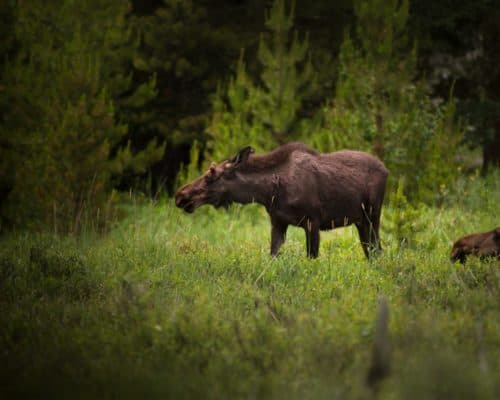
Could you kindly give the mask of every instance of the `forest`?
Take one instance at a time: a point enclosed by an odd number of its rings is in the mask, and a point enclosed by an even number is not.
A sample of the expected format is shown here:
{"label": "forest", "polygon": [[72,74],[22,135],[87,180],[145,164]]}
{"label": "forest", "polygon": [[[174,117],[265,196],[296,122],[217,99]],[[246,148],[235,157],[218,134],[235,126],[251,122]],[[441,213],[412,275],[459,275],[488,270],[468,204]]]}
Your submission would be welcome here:
{"label": "forest", "polygon": [[[500,259],[470,257],[463,263],[450,262],[451,245],[462,236],[500,227],[500,2],[493,0],[436,1],[424,0],[49,0],[0,0],[0,394],[8,397],[95,398],[278,398],[411,399],[416,398],[492,399],[500,397]],[[179,188],[204,173],[215,162],[238,159],[237,152],[250,146],[258,156],[290,142],[301,142],[322,154],[350,148],[379,157],[389,172],[380,225],[381,254],[366,261],[354,226],[322,232],[318,259],[306,258],[302,229],[291,228],[278,258],[270,256],[271,227],[264,207],[233,204],[225,210],[204,206],[191,215],[176,207],[174,196]]]}
{"label": "forest", "polygon": [[[107,208],[111,192],[173,193],[183,170],[195,171],[212,161],[226,159],[242,146],[251,145],[261,152],[290,141],[300,140],[323,152],[346,148],[369,150],[379,156],[393,173],[393,182],[406,179],[406,195],[415,201],[434,202],[442,198],[442,189],[460,174],[458,170],[482,166],[483,171],[500,164],[499,102],[500,78],[498,39],[500,6],[493,0],[471,2],[391,1],[286,2],[254,1],[114,1],[68,2],[4,1],[0,12],[2,53],[0,99],[2,114],[0,130],[0,210],[2,231],[18,227],[40,228],[57,218],[61,230],[79,232],[82,216]],[[478,155],[468,157],[472,148]]]}

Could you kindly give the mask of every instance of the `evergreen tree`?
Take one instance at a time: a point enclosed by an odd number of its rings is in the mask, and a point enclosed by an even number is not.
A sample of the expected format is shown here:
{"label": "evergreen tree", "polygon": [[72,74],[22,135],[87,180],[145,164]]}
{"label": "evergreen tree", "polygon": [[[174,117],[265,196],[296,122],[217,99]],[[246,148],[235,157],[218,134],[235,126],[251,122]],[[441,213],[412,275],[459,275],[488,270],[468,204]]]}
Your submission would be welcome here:
{"label": "evergreen tree", "polygon": [[339,74],[334,102],[325,107],[323,126],[312,139],[319,149],[331,151],[347,147],[371,151],[384,160],[396,182],[399,177],[405,177],[405,194],[410,201],[431,201],[439,199],[440,188],[444,190],[456,171],[452,161],[461,138],[461,133],[453,122],[454,105],[452,101],[437,107],[431,100],[426,85],[416,79],[416,51],[407,38],[406,25],[408,18],[408,1],[357,0],[354,2],[358,28],[353,38],[347,35],[341,50]]}
{"label": "evergreen tree", "polygon": [[207,130],[210,136],[207,146],[207,159],[217,159],[228,156],[241,147],[250,144],[258,150],[268,150],[281,143],[297,138],[306,131],[304,121],[300,119],[298,113],[307,97],[312,94],[315,83],[315,75],[308,52],[308,40],[300,41],[296,31],[292,32],[294,13],[294,5],[287,14],[284,0],[275,0],[265,16],[266,27],[270,30],[268,35],[261,35],[258,52],[258,58],[261,69],[259,79],[252,79],[245,67],[242,53],[238,62],[235,76],[231,78],[227,86],[219,88],[213,100],[213,112],[211,121]]}
{"label": "evergreen tree", "polygon": [[284,0],[275,0],[265,17],[265,24],[269,32],[268,36],[261,34],[258,52],[258,59],[262,67],[262,71],[260,75],[260,89],[255,93],[258,97],[256,108],[254,112],[257,119],[272,132],[274,137],[280,142],[285,142],[296,136],[295,130],[298,120],[298,112],[302,105],[303,100],[313,92],[315,84],[315,76],[309,54],[309,43],[307,37],[303,41],[299,40],[297,31],[293,30],[295,4],[292,2],[291,9],[287,15]]}
{"label": "evergreen tree", "polygon": [[[140,125],[148,138],[158,138],[167,142],[167,150],[163,158],[151,168],[151,186],[158,188],[166,182],[167,189],[171,189],[182,166],[187,160],[196,141],[196,151],[205,149],[206,141],[204,130],[209,119],[210,107],[210,94],[216,90],[218,80],[224,76],[231,62],[238,53],[239,45],[236,32],[226,29],[227,21],[223,20],[219,21],[209,20],[209,12],[217,6],[193,0],[157,0],[149,7],[143,3],[135,2],[135,8],[144,10],[133,18],[133,25],[140,38],[139,52],[134,59],[134,68],[140,78],[155,75],[158,95],[149,105],[150,118]],[[227,6],[217,5],[222,15],[227,12]],[[124,186],[130,185],[131,178],[127,180]],[[132,139],[132,149],[136,142]]]}
{"label": "evergreen tree", "polygon": [[208,95],[216,89],[217,81],[226,67],[231,55],[237,53],[237,46],[233,39],[234,35],[223,29],[216,29],[208,24],[206,9],[197,2],[190,0],[163,0],[162,5],[150,15],[145,15],[134,18],[134,27],[140,37],[140,51],[134,59],[134,66],[138,71],[147,75],[155,74],[159,95],[152,104],[151,108],[154,115],[151,123],[145,125],[152,135],[165,139],[174,146],[191,143],[195,140],[202,139],[203,127],[206,123],[209,106]]}
{"label": "evergreen tree", "polygon": [[[6,92],[6,81],[2,69],[3,63],[15,54],[16,49],[14,28],[15,14],[15,9],[13,4],[9,2],[1,2],[0,5],[0,131],[7,122],[8,109],[12,106]],[[11,167],[12,138],[8,135],[0,134],[0,213],[5,203],[14,183],[14,172]],[[0,232],[2,219],[0,216]]]}
{"label": "evergreen tree", "polygon": [[209,139],[207,143],[206,154],[207,161],[212,160],[221,160],[229,156],[241,148],[250,144],[257,150],[266,150],[275,143],[270,131],[265,128],[255,116],[256,102],[259,97],[255,95],[258,90],[247,73],[242,52],[238,61],[235,76],[230,79],[227,87],[219,86],[217,91],[212,100],[212,118],[207,129]]}
{"label": "evergreen tree", "polygon": [[458,115],[467,120],[467,129],[465,133],[465,142],[472,148],[483,148],[483,174],[490,167],[500,167],[500,47],[497,42],[500,35],[500,1],[482,0],[455,2],[439,2],[424,0],[411,2],[411,23],[418,38],[420,59],[419,65],[433,89],[434,96],[446,97],[452,86],[457,100]]}
{"label": "evergreen tree", "polygon": [[61,0],[48,5],[35,1],[16,2],[14,30],[19,49],[14,57],[5,60],[1,72],[3,81],[8,83],[1,95],[6,111],[0,129],[0,138],[9,145],[8,164],[3,166],[12,178],[7,200],[0,211],[3,220],[14,225],[36,224],[50,222],[62,230],[79,231],[84,213],[100,213],[113,184],[113,176],[119,176],[127,169],[142,171],[153,161],[161,157],[165,147],[154,142],[147,143],[142,151],[133,153],[128,145],[121,145],[128,132],[127,122],[133,117],[124,118],[119,115],[131,115],[155,95],[152,81],[135,87],[125,62],[134,51],[134,43],[125,19],[129,3],[120,0],[75,2]]}

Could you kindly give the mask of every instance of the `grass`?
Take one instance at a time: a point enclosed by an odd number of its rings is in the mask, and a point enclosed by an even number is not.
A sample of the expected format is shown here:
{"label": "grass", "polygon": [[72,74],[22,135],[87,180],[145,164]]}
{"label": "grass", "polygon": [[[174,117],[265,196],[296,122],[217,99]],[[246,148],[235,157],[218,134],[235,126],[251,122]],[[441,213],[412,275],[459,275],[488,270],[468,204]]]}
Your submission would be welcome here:
{"label": "grass", "polygon": [[[500,214],[500,189],[497,175],[487,180],[469,179],[459,184],[459,190],[440,208],[420,208],[415,226],[423,227],[413,235],[411,245],[402,249],[391,231],[383,231],[384,254],[371,263],[365,261],[355,230],[350,227],[322,234],[319,260],[306,260],[303,231],[291,228],[279,259],[269,258],[270,227],[264,210],[256,206],[234,207],[228,212],[202,208],[193,215],[183,214],[167,199],[157,204],[134,205],[128,210],[129,217],[104,236],[57,237],[50,234],[13,234],[0,241],[0,394],[7,397],[86,398],[207,398],[366,399],[374,397],[365,384],[371,356],[378,299],[383,294],[387,299],[390,313],[391,375],[381,383],[377,396],[386,399],[491,399],[500,397],[500,264],[495,259],[483,262],[471,258],[465,266],[449,264],[451,242],[465,233],[492,229]],[[386,207],[386,215],[399,212]]]}

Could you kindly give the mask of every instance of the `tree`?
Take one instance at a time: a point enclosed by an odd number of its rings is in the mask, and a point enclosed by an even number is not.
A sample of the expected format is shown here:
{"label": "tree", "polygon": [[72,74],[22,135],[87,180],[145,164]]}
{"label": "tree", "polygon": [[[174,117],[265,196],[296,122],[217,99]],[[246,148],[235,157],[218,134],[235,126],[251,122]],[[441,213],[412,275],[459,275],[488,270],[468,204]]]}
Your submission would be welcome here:
{"label": "tree", "polygon": [[205,143],[204,128],[209,118],[210,106],[209,95],[216,90],[217,82],[228,69],[229,60],[234,58],[238,51],[238,46],[234,33],[222,27],[211,26],[208,17],[207,8],[196,1],[188,0],[164,0],[144,14],[133,17],[133,25],[140,38],[140,50],[134,59],[134,67],[140,76],[156,75],[158,95],[150,105],[151,119],[141,126],[150,138],[156,137],[166,141],[170,149],[160,163],[154,166],[155,180],[166,179],[172,184],[179,167],[179,153],[189,154],[189,149],[196,140],[203,147]]}
{"label": "tree", "polygon": [[265,24],[269,31],[268,35],[262,34],[259,42],[258,59],[260,66],[260,73],[257,79],[251,77],[246,69],[242,53],[238,62],[235,75],[229,81],[228,85],[219,87],[213,100],[213,112],[211,121],[207,130],[210,136],[207,146],[208,158],[231,154],[239,148],[250,143],[258,150],[268,150],[278,144],[298,138],[308,129],[305,119],[301,119],[299,113],[305,99],[312,94],[316,78],[308,52],[309,44],[307,38],[301,42],[296,31],[292,31],[294,15],[294,4],[287,14],[284,0],[275,0],[265,16]]}
{"label": "tree", "polygon": [[432,101],[425,83],[416,79],[416,50],[407,37],[408,1],[356,0],[354,6],[357,19],[356,31],[352,36],[347,34],[339,56],[339,73],[334,101],[325,107],[322,128],[312,137],[312,142],[321,149],[327,151],[348,147],[368,150],[379,156],[391,171],[392,182],[396,182],[401,177],[405,178],[405,194],[411,202],[438,200],[440,191],[448,185],[456,170],[454,163],[455,152],[461,138],[461,133],[453,123],[454,103],[450,101],[442,106],[436,106]]}
{"label": "tree", "polygon": [[257,150],[264,150],[275,145],[275,140],[271,134],[255,116],[256,102],[259,97],[255,94],[258,89],[247,72],[244,61],[244,53],[242,52],[238,61],[235,77],[231,77],[226,87],[220,85],[212,100],[212,118],[207,129],[208,137],[205,159],[210,160],[222,160],[250,143]]}
{"label": "tree", "polygon": [[134,44],[126,20],[129,4],[122,0],[73,2],[61,0],[48,6],[35,1],[16,2],[14,33],[19,48],[15,54],[4,61],[1,71],[3,81],[8,83],[1,94],[5,111],[0,129],[0,137],[9,149],[6,155],[8,163],[1,165],[11,177],[8,198],[0,211],[3,222],[18,226],[46,224],[50,222],[62,230],[79,231],[84,213],[95,215],[101,213],[113,184],[113,177],[119,176],[128,169],[142,171],[164,153],[164,147],[151,140],[142,150],[133,152],[123,140],[129,132],[127,123],[140,113],[133,114],[155,95],[153,81],[138,86],[134,85],[126,64],[127,59],[134,51]]}
{"label": "tree", "polygon": [[422,0],[411,4],[411,28],[418,39],[421,57],[420,67],[432,86],[434,96],[445,97],[452,86],[458,103],[458,114],[467,121],[468,128],[465,135],[465,141],[469,146],[483,149],[483,173],[490,167],[500,166],[500,49],[497,42],[500,35],[500,27],[498,23],[500,16],[500,3],[492,0],[484,0],[460,2],[438,2]]}
{"label": "tree", "polygon": [[297,135],[298,114],[304,99],[311,95],[315,86],[315,77],[309,53],[309,44],[307,36],[302,42],[299,38],[297,31],[293,29],[295,5],[293,1],[288,15],[287,16],[284,0],[275,0],[265,16],[265,25],[269,31],[268,38],[262,33],[259,44],[258,56],[262,69],[260,76],[260,89],[254,94],[258,97],[254,113],[257,120],[270,130],[278,142],[285,142]]}

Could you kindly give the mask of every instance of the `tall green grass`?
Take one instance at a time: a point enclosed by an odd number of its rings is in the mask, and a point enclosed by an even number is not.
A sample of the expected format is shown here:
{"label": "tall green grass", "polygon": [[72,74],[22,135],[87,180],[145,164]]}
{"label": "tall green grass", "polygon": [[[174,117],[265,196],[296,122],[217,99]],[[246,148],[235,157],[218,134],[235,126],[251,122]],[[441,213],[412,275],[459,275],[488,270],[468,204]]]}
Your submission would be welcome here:
{"label": "tall green grass", "polygon": [[[449,264],[451,242],[466,233],[491,229],[500,222],[500,191],[498,175],[487,179],[467,178],[440,208],[419,208],[418,221],[423,228],[415,234],[413,245],[402,248],[391,230],[382,231],[383,255],[370,263],[365,260],[355,230],[350,227],[322,234],[319,259],[306,260],[303,230],[291,228],[279,259],[269,257],[270,226],[264,210],[256,206],[234,207],[227,212],[204,207],[191,216],[176,209],[169,198],[155,204],[129,205],[128,217],[105,236],[56,237],[52,234],[15,234],[0,240],[0,392],[4,397],[67,398],[208,398],[367,399],[373,396],[365,384],[370,361],[378,298],[383,295],[387,298],[390,314],[391,374],[380,386],[378,398],[397,399],[445,398],[464,399],[487,399],[500,398],[500,262],[470,259],[465,266]],[[383,213],[398,212],[388,207]]]}

